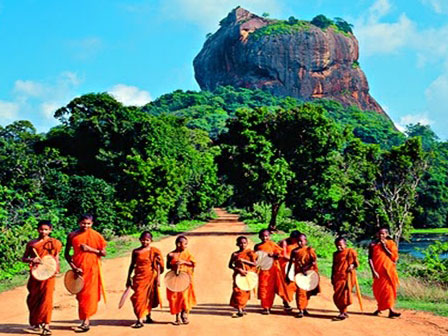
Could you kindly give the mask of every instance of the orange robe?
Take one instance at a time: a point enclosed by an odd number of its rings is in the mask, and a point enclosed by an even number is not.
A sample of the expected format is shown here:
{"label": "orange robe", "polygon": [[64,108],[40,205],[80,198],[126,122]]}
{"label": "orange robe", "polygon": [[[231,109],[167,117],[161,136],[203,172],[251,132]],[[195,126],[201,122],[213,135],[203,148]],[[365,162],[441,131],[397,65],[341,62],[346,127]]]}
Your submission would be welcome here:
{"label": "orange robe", "polygon": [[[235,283],[235,277],[239,273],[235,271],[233,275],[233,282],[232,295],[230,301],[230,306],[231,306],[237,309],[244,309],[247,303],[250,298],[250,291],[241,290]],[[255,262],[257,258],[257,256],[254,251],[250,249],[245,250],[237,253],[236,256],[236,263],[237,267],[242,267],[240,262],[237,260],[245,260]],[[255,272],[256,267],[244,264],[244,270],[249,271]]]}
{"label": "orange robe", "polygon": [[190,274],[191,280],[190,286],[182,292],[173,292],[167,288],[167,298],[169,302],[170,310],[171,314],[178,314],[184,311],[189,312],[196,303],[196,300],[193,283],[193,278],[194,268],[196,263],[194,258],[188,250],[184,250],[179,254],[176,253],[174,258],[170,260],[171,265],[175,265],[179,260],[190,261],[195,265],[193,267],[182,265],[180,267],[180,271],[184,271]]}
{"label": "orange robe", "polygon": [[101,250],[106,248],[106,242],[100,233],[92,229],[88,229],[87,231],[81,232],[77,232],[72,238],[72,244],[74,251],[72,260],[75,265],[83,270],[84,287],[76,296],[79,304],[78,311],[80,320],[86,320],[96,313],[101,296],[102,289],[104,289],[101,277],[101,271],[100,258],[97,254],[82,251],[81,244],[85,244],[95,249]]}
{"label": "orange robe", "polygon": [[[310,269],[318,273],[317,260],[317,256],[313,248],[309,247],[304,247],[296,250],[296,257],[294,261],[295,273],[299,273],[303,272],[302,265],[309,265],[313,260],[315,263]],[[298,309],[303,310],[307,308],[310,297],[319,293],[320,293],[320,288],[319,284],[315,290],[309,291],[304,290],[297,287],[296,296],[296,301]]]}
{"label": "orange robe", "polygon": [[141,252],[136,255],[135,266],[132,287],[134,293],[131,298],[135,314],[139,320],[151,312],[152,308],[157,307],[161,302],[160,294],[158,288],[157,282],[158,274],[158,269],[160,266],[160,272],[163,273],[163,258],[159,249],[152,247],[149,250]]}
{"label": "orange robe", "polygon": [[386,245],[392,255],[388,256],[380,242],[374,243],[371,246],[371,258],[374,268],[379,275],[379,278],[373,278],[373,292],[378,304],[378,310],[382,310],[391,309],[394,305],[397,295],[397,290],[399,282],[395,263],[398,259],[398,248],[393,240],[386,240]]}
{"label": "orange robe", "polygon": [[[289,284],[286,284],[286,286],[288,294],[289,299],[292,300],[297,289],[297,287],[293,279]],[[293,250],[298,247],[298,246],[297,242],[293,244],[287,244],[283,254],[290,258],[292,250]],[[286,271],[289,261],[289,260],[283,257],[279,259],[280,266],[282,271],[282,274],[286,276]]]}
{"label": "orange robe", "polygon": [[[258,297],[261,301],[261,305],[263,309],[271,309],[273,305],[275,294],[278,294],[283,300],[290,301],[286,287],[285,277],[281,270],[278,260],[274,260],[273,265],[270,270],[259,270]],[[283,249],[275,243],[269,240],[268,241],[255,245],[255,251],[263,251],[267,253],[273,253],[279,255],[283,254]]]}
{"label": "orange robe", "polygon": [[333,300],[339,311],[344,313],[347,311],[347,307],[352,304],[352,297],[351,293],[356,281],[356,271],[354,270],[347,272],[348,268],[351,264],[359,265],[356,251],[350,248],[347,248],[342,251],[338,251],[333,254],[332,279],[331,278],[334,290]]}
{"label": "orange robe", "polygon": [[[49,324],[51,320],[51,316],[53,307],[53,296],[55,285],[55,276],[43,281],[35,280],[30,273],[30,277],[28,281],[27,288],[29,292],[26,302],[30,313],[29,320],[30,325],[35,326],[42,323]],[[50,255],[57,257],[62,248],[62,244],[59,240],[52,238],[35,243],[32,242],[28,243],[28,247],[34,248],[40,257]]]}

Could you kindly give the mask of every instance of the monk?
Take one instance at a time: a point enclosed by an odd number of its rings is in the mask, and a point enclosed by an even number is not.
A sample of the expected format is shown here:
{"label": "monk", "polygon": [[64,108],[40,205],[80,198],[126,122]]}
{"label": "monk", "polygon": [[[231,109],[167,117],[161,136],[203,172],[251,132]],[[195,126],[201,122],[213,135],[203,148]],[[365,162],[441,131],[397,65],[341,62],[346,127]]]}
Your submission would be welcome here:
{"label": "monk", "polygon": [[[283,274],[286,274],[286,270],[290,257],[292,250],[298,247],[298,238],[301,233],[297,230],[293,230],[290,234],[289,238],[282,240],[277,244],[283,249],[283,253],[279,260],[280,266]],[[287,284],[287,290],[289,298],[292,300],[297,289],[294,281],[292,281]],[[289,302],[284,300],[283,305],[286,311],[291,311],[292,307],[290,306]]]}
{"label": "monk", "polygon": [[[29,318],[30,328],[25,330],[28,333],[34,333],[42,335],[51,335],[50,324],[53,306],[53,296],[55,285],[55,276],[43,281],[35,280],[31,274],[27,286],[29,293],[27,297],[27,305],[30,313]],[[41,258],[47,255],[51,255],[56,259],[57,265],[57,271],[59,271],[59,253],[62,248],[62,243],[58,240],[50,237],[51,232],[53,227],[50,221],[46,220],[42,220],[37,224],[38,238],[28,242],[22,260],[24,262],[29,263],[32,268],[42,263]]]}
{"label": "monk", "polygon": [[188,314],[194,305],[196,305],[196,299],[193,284],[193,275],[196,264],[195,260],[192,254],[186,249],[188,245],[188,239],[182,235],[177,237],[175,243],[176,249],[171,252],[167,255],[167,268],[176,272],[187,272],[191,278],[191,282],[188,288],[182,292],[173,292],[167,288],[167,296],[169,303],[171,314],[176,315],[176,319],[173,325],[187,324],[189,323]]}
{"label": "monk", "polygon": [[346,241],[343,237],[338,237],[335,241],[335,243],[337,250],[333,255],[333,260],[331,280],[334,290],[333,300],[340,313],[336,318],[338,320],[345,320],[348,316],[347,311],[347,307],[352,304],[352,297],[351,293],[356,281],[356,274],[355,270],[359,265],[356,250],[349,248],[347,248]]}
{"label": "monk", "polygon": [[[106,242],[102,235],[92,228],[93,222],[93,216],[89,214],[85,214],[80,217],[78,221],[79,229],[69,234],[67,238],[67,242],[65,250],[65,258],[74,272],[84,280],[84,287],[76,296],[78,303],[78,312],[81,323],[78,327],[74,328],[75,332],[87,332],[90,328],[90,319],[97,311],[98,304],[102,293],[105,300],[104,293],[105,293],[101,270],[100,258],[106,256]],[[73,256],[69,255],[72,247],[74,251]]]}
{"label": "monk", "polygon": [[[318,273],[317,260],[317,256],[313,248],[307,246],[307,238],[305,234],[301,233],[298,239],[298,247],[291,252],[291,257],[288,266],[288,275],[291,267],[294,265],[295,274],[300,273],[305,274],[307,271],[312,270]],[[320,293],[320,289],[319,284],[314,290],[308,291],[302,289],[297,286],[296,296],[296,300],[298,311],[296,315],[297,318],[301,318],[304,316],[308,316],[310,315],[306,308],[307,308],[309,301],[310,297],[319,293]],[[287,283],[289,280],[287,277]]]}
{"label": "monk", "polygon": [[277,294],[285,301],[291,301],[288,295],[285,280],[278,261],[283,252],[282,248],[272,241],[270,239],[270,234],[269,230],[265,229],[259,232],[260,243],[256,244],[254,248],[255,251],[263,251],[270,257],[274,259],[272,267],[268,270],[259,270],[258,297],[261,301],[262,310],[262,314],[269,315],[274,302],[275,294]]}
{"label": "monk", "polygon": [[231,306],[237,309],[237,313],[233,314],[232,317],[236,318],[243,317],[245,313],[245,308],[247,303],[250,298],[250,291],[246,291],[241,289],[236,285],[235,278],[238,274],[246,276],[249,271],[255,272],[257,255],[253,250],[248,248],[248,241],[246,237],[241,236],[236,239],[236,244],[240,249],[232,254],[229,263],[229,268],[234,270],[233,279],[232,295],[230,301],[230,306]]}
{"label": "monk", "polygon": [[373,241],[369,246],[369,265],[371,269],[373,277],[373,292],[378,305],[377,309],[373,314],[377,316],[383,310],[389,310],[389,318],[399,317],[401,313],[394,311],[393,308],[397,295],[397,290],[399,282],[396,267],[396,263],[398,259],[398,249],[395,243],[389,236],[388,230],[385,228],[381,228],[377,233],[377,240]]}
{"label": "monk", "polygon": [[[131,298],[135,314],[137,318],[137,322],[131,327],[136,328],[140,328],[144,326],[144,317],[146,316],[146,323],[153,323],[151,316],[151,310],[161,304],[160,292],[158,288],[160,285],[160,275],[164,270],[164,264],[162,255],[159,249],[150,246],[152,239],[152,233],[145,231],[140,235],[140,239],[141,246],[133,250],[131,262],[128,273],[126,287],[132,287],[134,293]],[[131,276],[134,271],[134,276],[131,281]]]}

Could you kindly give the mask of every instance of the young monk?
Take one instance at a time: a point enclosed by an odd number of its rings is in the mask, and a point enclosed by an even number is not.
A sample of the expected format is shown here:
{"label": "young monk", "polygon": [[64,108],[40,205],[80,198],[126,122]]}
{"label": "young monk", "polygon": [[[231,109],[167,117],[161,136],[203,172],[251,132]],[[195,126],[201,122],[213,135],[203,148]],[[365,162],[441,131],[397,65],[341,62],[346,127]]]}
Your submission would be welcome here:
{"label": "young monk", "polygon": [[388,235],[388,230],[385,228],[381,228],[377,233],[377,240],[373,241],[369,246],[369,265],[371,269],[373,277],[373,292],[377,302],[378,306],[377,310],[372,314],[379,315],[382,310],[389,310],[389,318],[399,317],[401,313],[394,311],[393,308],[397,295],[397,290],[399,282],[396,267],[396,262],[398,259],[398,249],[395,243]]}
{"label": "young monk", "polygon": [[[43,281],[35,280],[31,274],[27,286],[29,293],[27,297],[27,304],[29,311],[29,321],[31,328],[24,330],[29,333],[34,333],[42,335],[51,335],[50,324],[53,305],[53,296],[55,285],[55,276]],[[50,237],[52,226],[51,222],[47,220],[42,220],[37,224],[38,238],[28,242],[22,260],[24,262],[29,263],[32,268],[41,263],[41,257],[48,255],[55,257],[59,269],[59,253],[62,248],[62,243],[58,240]]]}
{"label": "young monk", "polygon": [[262,310],[262,314],[268,315],[273,305],[275,294],[277,294],[285,301],[289,302],[291,299],[289,298],[284,276],[282,273],[278,260],[283,252],[282,248],[270,240],[270,234],[269,230],[265,229],[259,232],[259,237],[261,242],[255,245],[254,250],[266,252],[270,257],[274,258],[273,266],[268,270],[259,270],[258,297],[261,301]]}
{"label": "young monk", "polygon": [[[298,238],[301,233],[297,230],[293,230],[290,234],[289,238],[282,240],[277,244],[283,249],[283,253],[280,258],[279,261],[282,272],[285,274],[292,250],[298,247]],[[292,300],[297,289],[294,281],[291,281],[287,286],[288,297]],[[288,301],[283,300],[283,305],[286,311],[291,311],[292,309]]]}
{"label": "young monk", "polygon": [[177,237],[175,243],[176,249],[171,252],[167,255],[167,268],[174,271],[180,271],[187,272],[191,277],[191,282],[189,287],[182,292],[173,292],[167,288],[167,296],[169,303],[171,314],[176,315],[176,319],[173,325],[187,324],[189,323],[188,314],[194,305],[196,305],[196,299],[193,284],[193,275],[196,264],[195,260],[191,253],[186,249],[188,245],[188,239],[182,235]]}
{"label": "young monk", "polygon": [[351,293],[356,281],[356,274],[355,270],[359,265],[356,250],[346,247],[346,240],[342,237],[338,237],[335,241],[335,243],[337,250],[333,255],[332,275],[331,280],[334,290],[333,301],[341,313],[335,318],[342,321],[348,317],[347,311],[347,307],[352,304],[352,297]]}
{"label": "young monk", "polygon": [[[67,242],[65,250],[65,258],[74,272],[84,280],[84,287],[76,296],[78,303],[78,312],[81,323],[78,327],[74,328],[75,332],[87,332],[90,328],[90,317],[96,313],[101,294],[102,292],[104,299],[104,286],[101,271],[100,258],[106,255],[106,241],[101,234],[92,229],[93,221],[93,216],[89,214],[85,214],[80,217],[78,221],[79,229],[69,234],[67,238]],[[72,247],[74,251],[73,256],[69,255]]]}
{"label": "young monk", "polygon": [[233,314],[232,317],[236,318],[243,317],[245,312],[245,308],[247,303],[250,298],[250,291],[241,290],[235,283],[235,278],[237,274],[245,276],[249,270],[250,271],[254,272],[255,270],[257,256],[254,251],[248,248],[248,241],[246,237],[241,236],[236,239],[236,244],[239,248],[239,250],[232,253],[229,263],[229,268],[234,269],[233,279],[233,283],[232,294],[229,305],[237,309],[237,313]]}
{"label": "young monk", "polygon": [[[134,293],[131,298],[135,314],[137,318],[137,322],[131,327],[136,328],[140,328],[144,326],[144,318],[146,315],[146,323],[153,323],[151,316],[151,310],[159,305],[161,302],[160,294],[158,288],[160,285],[160,274],[163,273],[164,267],[163,257],[159,249],[150,246],[152,239],[152,234],[145,230],[140,236],[141,246],[133,250],[131,262],[128,273],[126,287],[132,287]],[[131,276],[134,271],[134,276],[131,281]]]}
{"label": "young monk", "polygon": [[[291,252],[291,257],[288,266],[288,274],[290,269],[294,264],[295,274],[299,273],[303,273],[305,274],[308,270],[312,270],[318,273],[317,260],[317,256],[313,248],[307,246],[307,236],[303,233],[299,235],[298,242],[298,247]],[[315,289],[311,291],[307,291],[302,289],[297,286],[296,297],[298,312],[296,315],[297,318],[301,318],[304,316],[309,316],[307,309],[308,303],[311,296],[316,295],[320,293],[320,289],[319,284]]]}

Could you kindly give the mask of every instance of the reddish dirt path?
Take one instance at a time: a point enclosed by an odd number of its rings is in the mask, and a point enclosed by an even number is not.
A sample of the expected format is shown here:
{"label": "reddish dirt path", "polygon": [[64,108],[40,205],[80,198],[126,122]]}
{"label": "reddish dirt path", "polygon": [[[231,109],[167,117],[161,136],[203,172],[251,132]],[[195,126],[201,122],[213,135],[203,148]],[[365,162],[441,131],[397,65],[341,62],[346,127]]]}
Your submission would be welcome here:
{"label": "reddish dirt path", "polygon": [[[314,316],[297,319],[284,313],[281,308],[281,302],[277,297],[272,315],[266,316],[259,314],[260,310],[256,298],[252,298],[248,306],[248,315],[240,319],[234,319],[230,317],[233,311],[228,305],[231,292],[231,270],[227,268],[228,259],[232,251],[236,250],[235,238],[247,228],[233,216],[218,209],[219,218],[189,233],[189,249],[197,259],[197,267],[194,280],[198,304],[191,313],[189,325],[175,326],[171,324],[173,317],[168,313],[166,298],[163,309],[156,309],[152,315],[158,323],[139,329],[133,329],[129,327],[135,320],[130,301],[119,311],[117,307],[119,299],[124,289],[125,279],[129,262],[129,257],[106,260],[104,264],[104,273],[108,298],[108,304],[100,303],[99,311],[92,319],[92,327],[87,335],[146,335],[150,334],[159,336],[170,335],[265,335],[269,336],[298,334],[315,335],[391,335],[396,336],[400,335],[413,336],[448,335],[448,319],[421,312],[404,311],[401,318],[394,320],[366,315],[361,315],[356,304],[349,310],[350,318],[344,321],[335,322],[330,319],[338,313],[332,301],[332,290],[328,279],[322,279],[322,294],[311,299],[309,310]],[[0,294],[0,335],[15,334],[23,334],[22,329],[27,327],[27,309],[25,303],[27,292],[25,286]],[[61,276],[57,280],[52,328],[54,335],[75,335],[70,328],[77,324],[77,303],[74,297],[69,295],[63,287]],[[174,248],[174,236],[152,244],[162,250],[164,256]],[[371,300],[364,300],[365,309],[370,312],[375,310],[375,303]],[[162,294],[165,299],[165,289],[161,288]]]}

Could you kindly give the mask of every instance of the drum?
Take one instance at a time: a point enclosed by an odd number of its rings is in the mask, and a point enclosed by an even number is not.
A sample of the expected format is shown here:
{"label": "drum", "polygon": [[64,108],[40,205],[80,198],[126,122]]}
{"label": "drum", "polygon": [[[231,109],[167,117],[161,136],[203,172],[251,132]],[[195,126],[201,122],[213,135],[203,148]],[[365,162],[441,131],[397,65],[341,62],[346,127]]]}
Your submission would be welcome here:
{"label": "drum", "polygon": [[83,289],[84,285],[84,281],[82,277],[83,276],[77,276],[75,272],[73,270],[69,270],[65,273],[64,280],[64,284],[67,290],[72,294],[76,294],[80,292]]}
{"label": "drum", "polygon": [[31,270],[31,274],[35,279],[39,281],[43,281],[48,279],[52,277],[56,274],[58,266],[57,261],[54,257],[50,255],[47,255],[40,258],[42,263],[34,265]]}
{"label": "drum", "polygon": [[188,288],[190,286],[191,282],[191,276],[186,272],[182,272],[182,271],[177,274],[175,271],[170,271],[165,275],[164,280],[165,284],[167,288],[173,292],[182,292]]}
{"label": "drum", "polygon": [[299,288],[308,291],[310,291],[314,289],[318,286],[319,282],[319,274],[312,270],[307,270],[306,275],[302,273],[297,273],[295,276],[295,282]]}
{"label": "drum", "polygon": [[285,270],[285,275],[288,276],[288,279],[293,282],[295,281],[295,272],[294,265],[292,265],[289,271],[289,274],[288,271],[288,265],[287,263]]}
{"label": "drum", "polygon": [[250,291],[258,286],[258,275],[254,272],[249,271],[246,276],[240,275],[242,274],[237,274],[235,278],[235,282],[238,288],[245,291]]}
{"label": "drum", "polygon": [[131,287],[127,287],[123,294],[122,295],[120,300],[119,303],[118,307],[119,309],[123,307],[124,304],[130,293],[131,289]]}
{"label": "drum", "polygon": [[273,264],[274,259],[268,256],[268,253],[267,253],[263,251],[257,251],[256,253],[258,257],[256,263],[256,265],[259,269],[264,270],[270,270]]}

